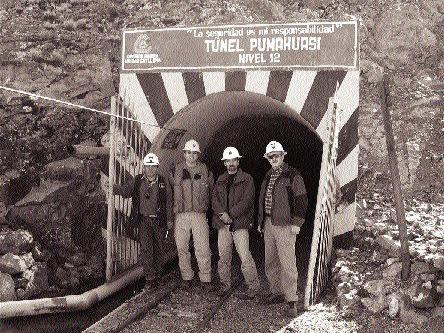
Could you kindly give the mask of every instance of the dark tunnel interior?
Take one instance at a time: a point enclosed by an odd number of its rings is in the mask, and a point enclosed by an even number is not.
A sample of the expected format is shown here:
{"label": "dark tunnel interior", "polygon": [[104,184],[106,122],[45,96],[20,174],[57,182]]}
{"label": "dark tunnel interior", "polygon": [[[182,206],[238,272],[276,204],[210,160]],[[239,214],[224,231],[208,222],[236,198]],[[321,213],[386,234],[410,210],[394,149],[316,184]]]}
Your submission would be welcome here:
{"label": "dark tunnel interior", "polygon": [[[303,294],[306,282],[313,230],[316,201],[322,155],[322,141],[318,136],[297,113],[283,104],[268,97],[246,92],[227,92],[210,96],[187,106],[187,108],[179,112],[166,124],[165,129],[155,138],[152,149],[159,154],[160,159],[168,159],[167,168],[183,159],[181,148],[189,138],[193,138],[200,142],[202,152],[201,159],[213,173],[215,179],[226,170],[221,160],[223,149],[228,146],[235,146],[241,154],[240,167],[253,176],[256,189],[256,209],[262,179],[270,167],[268,161],[264,158],[265,148],[269,141],[274,140],[281,142],[287,152],[285,162],[297,168],[301,173],[304,179],[308,194],[309,204],[306,220],[297,238],[296,247],[296,254],[299,277],[298,281],[299,291]],[[250,246],[260,274],[264,274],[264,248],[263,241],[257,232],[250,231]],[[176,141],[176,145],[165,145],[172,127],[185,133]]]}
{"label": "dark tunnel interior", "polygon": [[[225,146],[233,146],[237,148],[242,156],[240,163],[241,168],[253,176],[256,189],[255,207],[257,212],[257,205],[260,188],[263,177],[270,167],[269,163],[263,156],[267,143],[272,140],[280,141],[287,152],[285,162],[297,168],[303,175],[309,198],[309,205],[306,220],[297,239],[296,249],[299,278],[299,290],[305,285],[310,252],[316,201],[317,189],[319,178],[320,163],[322,155],[322,146],[320,141],[307,127],[296,121],[284,116],[257,115],[253,116],[244,116],[232,119],[215,133],[202,155],[202,159],[214,173],[215,179],[226,170],[220,159]],[[254,230],[250,235],[251,248],[259,270],[263,273],[264,268],[263,247],[263,241]],[[317,143],[313,148],[313,141]]]}

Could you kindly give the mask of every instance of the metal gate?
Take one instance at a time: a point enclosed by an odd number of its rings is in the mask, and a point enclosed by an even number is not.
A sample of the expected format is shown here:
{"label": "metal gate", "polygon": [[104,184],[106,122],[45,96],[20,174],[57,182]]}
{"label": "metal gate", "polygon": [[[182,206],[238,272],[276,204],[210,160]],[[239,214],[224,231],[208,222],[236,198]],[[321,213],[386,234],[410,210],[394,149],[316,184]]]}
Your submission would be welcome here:
{"label": "metal gate", "polygon": [[327,112],[328,119],[328,140],[324,142],[319,184],[318,191],[313,234],[305,294],[304,305],[306,308],[316,302],[321,293],[324,289],[329,279],[330,265],[333,241],[333,233],[335,210],[336,187],[335,176],[337,153],[338,147],[339,119],[339,111],[335,98],[331,98]]}

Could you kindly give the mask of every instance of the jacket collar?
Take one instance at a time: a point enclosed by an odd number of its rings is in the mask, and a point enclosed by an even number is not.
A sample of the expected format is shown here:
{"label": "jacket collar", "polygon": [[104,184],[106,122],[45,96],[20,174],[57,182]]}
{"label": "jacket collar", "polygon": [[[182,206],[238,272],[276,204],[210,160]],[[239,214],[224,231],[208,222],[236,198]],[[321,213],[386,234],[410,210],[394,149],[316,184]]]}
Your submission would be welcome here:
{"label": "jacket collar", "polygon": [[[285,174],[289,169],[289,168],[288,164],[284,162],[282,165],[282,171],[280,175],[281,176]],[[270,177],[273,170],[271,167],[266,174],[266,177]]]}
{"label": "jacket collar", "polygon": [[[241,168],[239,168],[236,175],[235,182],[233,183],[238,183],[246,179],[245,173]],[[228,173],[226,170],[219,178],[218,182],[227,182],[228,180]]]}

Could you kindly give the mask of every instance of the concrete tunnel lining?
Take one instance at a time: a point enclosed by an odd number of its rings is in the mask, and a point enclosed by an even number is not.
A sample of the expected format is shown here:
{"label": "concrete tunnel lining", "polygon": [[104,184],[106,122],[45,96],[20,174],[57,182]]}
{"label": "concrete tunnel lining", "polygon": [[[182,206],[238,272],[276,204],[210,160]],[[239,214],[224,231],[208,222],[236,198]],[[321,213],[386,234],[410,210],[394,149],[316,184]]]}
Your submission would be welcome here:
{"label": "concrete tunnel lining", "polygon": [[[153,141],[152,150],[158,154],[161,161],[161,171],[166,172],[176,163],[183,159],[182,147],[189,138],[194,138],[200,143],[202,154],[201,158],[208,166],[216,178],[226,170],[221,160],[223,148],[231,145],[238,148],[242,156],[240,167],[253,176],[256,188],[256,206],[262,179],[270,166],[268,162],[263,156],[266,144],[271,140],[276,140],[282,143],[288,153],[284,161],[300,170],[306,184],[309,200],[309,205],[305,223],[297,239],[296,250],[299,275],[299,290],[303,293],[305,286],[312,239],[320,167],[322,155],[322,141],[312,127],[296,112],[284,104],[269,97],[255,93],[234,91],[211,94],[188,105],[171,118]],[[260,272],[264,273],[263,241],[256,232],[251,232],[250,247]]]}

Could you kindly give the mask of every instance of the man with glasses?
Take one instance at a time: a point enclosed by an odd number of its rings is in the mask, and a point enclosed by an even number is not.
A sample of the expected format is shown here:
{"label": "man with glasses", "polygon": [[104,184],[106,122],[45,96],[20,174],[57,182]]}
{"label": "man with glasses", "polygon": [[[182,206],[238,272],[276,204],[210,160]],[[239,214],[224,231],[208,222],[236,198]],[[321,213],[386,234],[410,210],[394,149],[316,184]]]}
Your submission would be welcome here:
{"label": "man with glasses", "polygon": [[208,292],[212,290],[211,279],[211,256],[209,244],[209,227],[206,216],[206,213],[209,208],[211,190],[214,182],[212,174],[208,170],[205,164],[201,163],[198,159],[200,154],[200,148],[198,142],[192,139],[186,142],[183,149],[184,155],[184,162],[180,163],[175,167],[174,174],[174,200],[175,226],[175,239],[178,252],[179,264],[181,275],[183,280],[181,285],[183,289],[190,289],[194,274],[191,265],[191,255],[189,249],[189,244],[191,233],[193,237],[195,253],[199,269],[199,276],[203,292]]}
{"label": "man with glasses", "polygon": [[253,299],[259,288],[259,280],[255,263],[249,248],[249,229],[253,227],[254,204],[254,199],[255,191],[253,179],[250,175],[239,168],[239,160],[241,157],[238,151],[235,147],[228,147],[224,150],[222,159],[227,171],[220,175],[213,189],[212,202],[212,207],[214,212],[213,221],[213,225],[218,231],[218,246],[219,254],[218,271],[222,286],[218,293],[221,297],[231,287],[231,266],[233,241],[241,261],[241,269],[249,290],[238,295],[245,299]]}
{"label": "man with glasses", "polygon": [[265,305],[287,301],[288,308],[285,314],[292,317],[297,316],[297,304],[298,300],[297,289],[298,272],[296,265],[295,244],[297,235],[305,219],[308,202],[304,181],[299,171],[283,162],[286,152],[278,141],[271,141],[266,147],[265,157],[269,161],[271,168],[266,174],[261,186],[258,210],[258,232],[264,233],[265,253],[265,271],[271,293],[264,300]]}

